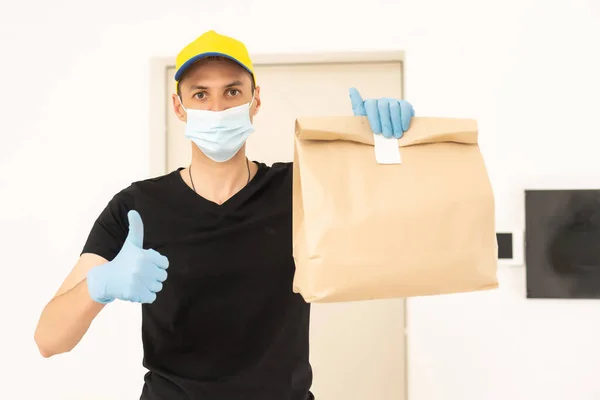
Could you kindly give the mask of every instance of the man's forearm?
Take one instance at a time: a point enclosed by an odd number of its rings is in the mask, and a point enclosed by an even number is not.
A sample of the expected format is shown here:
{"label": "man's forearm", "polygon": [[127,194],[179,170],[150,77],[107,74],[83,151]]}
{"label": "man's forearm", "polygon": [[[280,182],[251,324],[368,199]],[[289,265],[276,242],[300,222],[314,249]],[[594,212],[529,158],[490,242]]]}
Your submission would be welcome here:
{"label": "man's forearm", "polygon": [[105,305],[96,302],[91,299],[89,294],[86,280],[85,279],[65,293],[52,299],[44,309],[41,315],[35,334],[35,340],[42,356],[47,357],[70,351],[76,346],[85,334],[94,319]]}

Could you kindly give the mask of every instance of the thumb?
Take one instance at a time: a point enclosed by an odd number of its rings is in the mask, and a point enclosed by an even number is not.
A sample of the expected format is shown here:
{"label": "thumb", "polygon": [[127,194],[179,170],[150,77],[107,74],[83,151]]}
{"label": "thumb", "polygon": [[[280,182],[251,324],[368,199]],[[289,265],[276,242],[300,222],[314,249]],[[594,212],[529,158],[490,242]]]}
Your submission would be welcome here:
{"label": "thumb", "polygon": [[364,102],[360,94],[356,88],[350,88],[350,91],[349,91],[352,109],[355,116],[366,116],[367,114],[364,106]]}
{"label": "thumb", "polygon": [[143,248],[144,231],[143,222],[139,213],[133,209],[128,212],[129,232],[126,240],[128,241],[137,247]]}

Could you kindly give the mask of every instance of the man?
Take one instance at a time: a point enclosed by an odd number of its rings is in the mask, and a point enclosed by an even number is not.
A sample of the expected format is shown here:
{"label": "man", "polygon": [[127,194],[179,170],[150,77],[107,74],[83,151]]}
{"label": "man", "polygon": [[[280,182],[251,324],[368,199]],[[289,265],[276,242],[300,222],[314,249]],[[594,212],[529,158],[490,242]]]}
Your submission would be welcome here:
{"label": "man", "polygon": [[[143,365],[148,369],[141,397],[145,400],[272,400],[303,400],[315,398],[310,392],[312,373],[308,357],[309,306],[292,288],[294,265],[292,254],[292,169],[290,163],[277,163],[270,167],[260,162],[250,162],[245,155],[245,142],[253,130],[252,120],[261,107],[260,88],[256,84],[251,61],[244,45],[237,40],[209,31],[183,49],[177,58],[177,94],[173,95],[174,112],[186,125],[186,135],[193,143],[192,164],[163,176],[136,182],[115,195],[95,222],[77,264],[42,313],[34,336],[41,353],[46,358],[75,348],[102,307],[116,299],[142,303]],[[389,99],[362,101],[357,91],[351,90],[351,99],[355,115],[367,115],[374,132],[399,138],[407,128],[414,113],[407,102]]]}

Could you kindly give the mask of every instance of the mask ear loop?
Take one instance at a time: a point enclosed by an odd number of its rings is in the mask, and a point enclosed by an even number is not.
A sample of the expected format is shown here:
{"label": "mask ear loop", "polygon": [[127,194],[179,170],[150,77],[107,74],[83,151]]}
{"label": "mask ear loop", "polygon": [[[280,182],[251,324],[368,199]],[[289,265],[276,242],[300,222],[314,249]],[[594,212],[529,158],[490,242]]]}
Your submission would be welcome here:
{"label": "mask ear loop", "polygon": [[183,104],[181,97],[179,95],[177,96],[179,100],[181,106],[186,112],[187,113],[188,111]]}
{"label": "mask ear loop", "polygon": [[254,103],[255,97],[255,93],[253,93],[253,96],[251,102],[249,104],[248,109],[250,109],[251,108],[253,103]]}

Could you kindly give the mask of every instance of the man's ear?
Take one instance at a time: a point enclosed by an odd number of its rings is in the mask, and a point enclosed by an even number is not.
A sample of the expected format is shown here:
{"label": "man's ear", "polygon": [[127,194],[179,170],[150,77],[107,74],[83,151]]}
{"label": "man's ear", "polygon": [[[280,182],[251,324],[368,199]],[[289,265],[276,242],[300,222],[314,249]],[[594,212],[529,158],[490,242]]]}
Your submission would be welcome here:
{"label": "man's ear", "polygon": [[255,89],[254,98],[254,104],[252,105],[251,114],[253,118],[259,111],[261,106],[260,90],[260,87],[256,85]]}
{"label": "man's ear", "polygon": [[179,120],[186,122],[187,120],[187,114],[183,108],[181,103],[180,98],[177,94],[172,94],[172,98],[173,106],[174,111]]}

